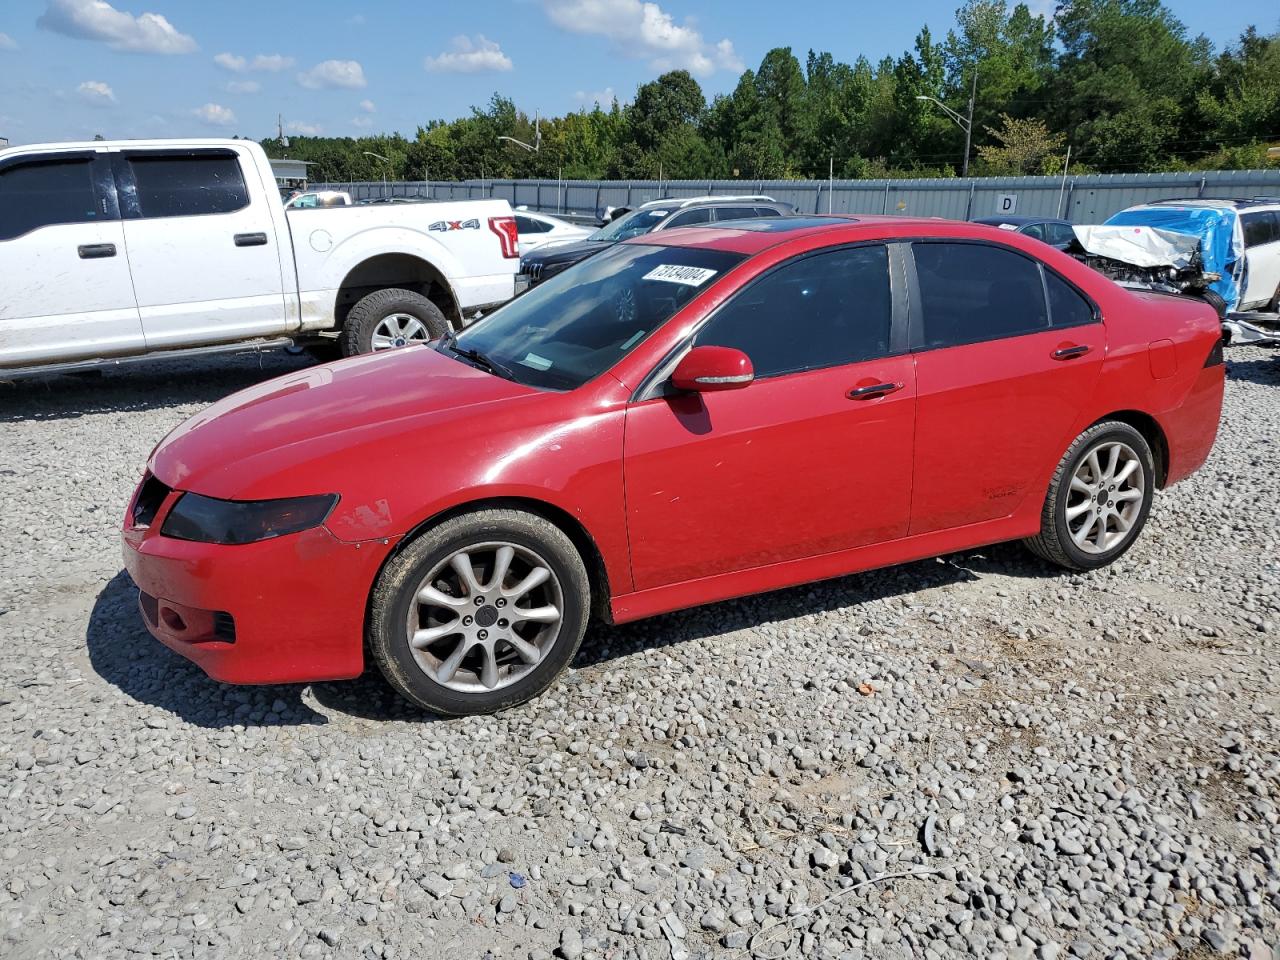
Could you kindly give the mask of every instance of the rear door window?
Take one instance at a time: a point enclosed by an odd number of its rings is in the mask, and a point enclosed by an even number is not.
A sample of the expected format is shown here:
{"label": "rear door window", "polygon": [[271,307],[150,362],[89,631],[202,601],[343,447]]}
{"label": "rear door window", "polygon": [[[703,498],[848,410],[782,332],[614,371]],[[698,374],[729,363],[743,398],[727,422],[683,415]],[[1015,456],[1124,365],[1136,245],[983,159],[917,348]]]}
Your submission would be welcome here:
{"label": "rear door window", "polygon": [[1053,223],[1048,225],[1047,236],[1050,243],[1057,245],[1066,245],[1072,242],[1075,238],[1074,230],[1069,224]]}
{"label": "rear door window", "polygon": [[722,207],[716,209],[715,217],[718,222],[753,218],[757,215],[754,207]]}
{"label": "rear door window", "polygon": [[45,226],[91,222],[105,219],[94,186],[91,158],[52,158],[20,163],[0,169],[0,241],[12,239]]}
{"label": "rear door window", "polygon": [[680,213],[673,217],[665,227],[670,228],[708,223],[711,219],[711,208],[704,207],[691,209]]}
{"label": "rear door window", "polygon": [[779,217],[781,214],[777,209],[770,207],[759,207],[754,208],[756,217]]}
{"label": "rear door window", "polygon": [[249,198],[237,158],[234,154],[209,152],[185,155],[149,154],[132,154],[128,159],[136,183],[138,203],[142,217],[154,218],[205,215],[230,213],[248,206]]}
{"label": "rear door window", "polygon": [[1273,243],[1280,239],[1280,214],[1269,211],[1242,214],[1241,219],[1246,247],[1253,247]]}
{"label": "rear door window", "polygon": [[912,245],[920,292],[920,318],[913,346],[919,349],[931,349],[1016,336],[1049,329],[1049,316],[1039,262],[1004,248],[980,243],[918,242]]}
{"label": "rear door window", "polygon": [[518,234],[530,234],[550,232],[552,229],[552,225],[530,217],[517,214],[515,218],[517,225]]}

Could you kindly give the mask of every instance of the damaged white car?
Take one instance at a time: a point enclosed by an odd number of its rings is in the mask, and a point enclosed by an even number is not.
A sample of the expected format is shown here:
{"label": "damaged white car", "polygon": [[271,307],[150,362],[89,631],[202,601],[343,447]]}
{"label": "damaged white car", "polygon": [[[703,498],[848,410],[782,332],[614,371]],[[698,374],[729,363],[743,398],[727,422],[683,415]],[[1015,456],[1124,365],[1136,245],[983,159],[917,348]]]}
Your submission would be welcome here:
{"label": "damaged white car", "polygon": [[1071,249],[1084,262],[1123,285],[1195,296],[1211,304],[1219,312],[1227,339],[1239,342],[1280,341],[1280,214],[1280,198],[1259,198],[1251,200],[1171,200],[1131,207],[1114,215],[1101,225],[1074,227],[1079,249]]}

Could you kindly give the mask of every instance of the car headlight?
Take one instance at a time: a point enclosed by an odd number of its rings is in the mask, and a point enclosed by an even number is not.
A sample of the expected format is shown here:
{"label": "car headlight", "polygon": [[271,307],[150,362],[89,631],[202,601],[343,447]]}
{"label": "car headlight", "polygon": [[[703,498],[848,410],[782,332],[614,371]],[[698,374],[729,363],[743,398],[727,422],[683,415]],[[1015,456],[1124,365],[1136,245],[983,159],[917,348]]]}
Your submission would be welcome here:
{"label": "car headlight", "polygon": [[330,494],[261,501],[232,501],[211,498],[192,493],[183,493],[165,520],[161,530],[162,535],[181,540],[222,544],[247,544],[302,531],[322,524],[338,501],[338,495]]}

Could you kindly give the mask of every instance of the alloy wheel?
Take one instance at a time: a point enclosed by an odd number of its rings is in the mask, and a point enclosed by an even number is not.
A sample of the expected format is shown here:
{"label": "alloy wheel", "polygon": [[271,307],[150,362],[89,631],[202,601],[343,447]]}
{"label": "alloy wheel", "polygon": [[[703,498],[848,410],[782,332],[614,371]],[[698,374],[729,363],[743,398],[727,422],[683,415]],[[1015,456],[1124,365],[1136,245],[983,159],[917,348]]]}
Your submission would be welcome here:
{"label": "alloy wheel", "polygon": [[1073,542],[1082,551],[1093,554],[1106,553],[1120,546],[1130,534],[1142,513],[1143,502],[1146,495],[1145,472],[1139,454],[1125,442],[1109,441],[1094,448],[1079,462],[1071,479],[1065,510],[1067,528]]}
{"label": "alloy wheel", "polygon": [[400,311],[384,317],[374,328],[371,340],[372,349],[376,351],[401,347],[413,343],[423,343],[431,340],[430,332],[422,322],[412,315]]}
{"label": "alloy wheel", "polygon": [[512,685],[536,668],[560,636],[564,605],[562,586],[549,564],[530,548],[507,542],[491,542],[460,548],[441,561],[419,585],[409,611],[407,627],[408,643],[418,665],[428,677],[450,690],[467,693],[489,692]]}

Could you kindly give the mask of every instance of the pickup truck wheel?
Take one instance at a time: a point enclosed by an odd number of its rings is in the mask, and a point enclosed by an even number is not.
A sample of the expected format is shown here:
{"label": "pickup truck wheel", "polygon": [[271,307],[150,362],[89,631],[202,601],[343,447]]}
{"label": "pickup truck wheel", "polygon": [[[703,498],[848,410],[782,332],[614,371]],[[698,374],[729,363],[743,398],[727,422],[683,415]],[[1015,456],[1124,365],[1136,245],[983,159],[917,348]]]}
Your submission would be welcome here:
{"label": "pickup truck wheel", "polygon": [[439,339],[449,331],[448,322],[440,309],[423,295],[405,289],[389,288],[370,293],[358,301],[349,312],[339,338],[342,354],[347,357]]}

